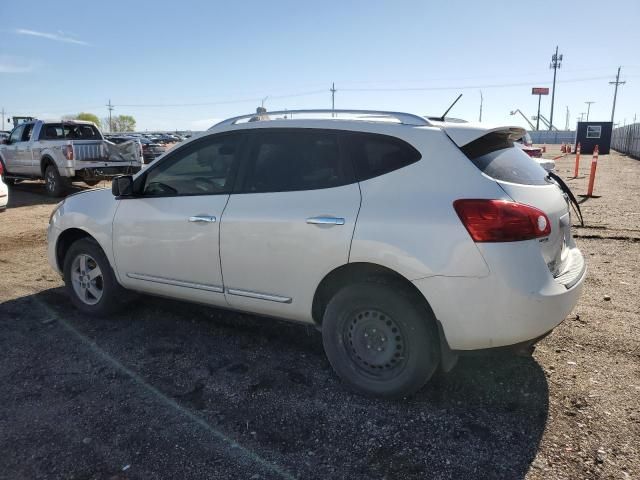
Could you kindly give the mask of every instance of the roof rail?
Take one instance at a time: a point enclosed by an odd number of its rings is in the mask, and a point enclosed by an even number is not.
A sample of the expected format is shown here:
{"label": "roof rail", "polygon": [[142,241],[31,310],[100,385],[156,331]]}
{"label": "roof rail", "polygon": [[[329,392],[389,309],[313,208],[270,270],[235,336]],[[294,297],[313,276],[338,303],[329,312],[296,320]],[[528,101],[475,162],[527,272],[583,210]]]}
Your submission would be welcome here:
{"label": "roof rail", "polygon": [[314,115],[318,114],[329,115],[334,115],[347,114],[360,116],[360,118],[349,118],[349,120],[355,120],[366,121],[375,118],[388,118],[397,120],[400,124],[418,126],[430,126],[433,124],[423,117],[413,114],[401,112],[379,111],[375,110],[323,109],[305,109],[301,110],[293,110],[271,111],[263,113],[252,113],[230,118],[222,121],[209,128],[211,129],[219,126],[230,125],[234,125],[243,120],[248,120],[253,117],[268,116],[288,116],[309,114]]}

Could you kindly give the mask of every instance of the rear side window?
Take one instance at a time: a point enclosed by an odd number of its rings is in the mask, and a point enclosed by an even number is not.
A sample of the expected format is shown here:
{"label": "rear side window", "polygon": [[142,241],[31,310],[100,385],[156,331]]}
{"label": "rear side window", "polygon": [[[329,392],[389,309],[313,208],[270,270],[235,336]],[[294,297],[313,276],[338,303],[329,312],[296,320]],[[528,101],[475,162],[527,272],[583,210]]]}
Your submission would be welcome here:
{"label": "rear side window", "polygon": [[361,181],[376,177],[412,164],[420,160],[422,155],[413,147],[400,139],[384,135],[352,133],[345,136],[348,151],[353,162],[358,180]]}
{"label": "rear side window", "polygon": [[532,158],[519,148],[514,147],[513,142],[506,135],[490,134],[466,145],[461,149],[478,169],[488,176],[496,180],[526,185],[544,185],[548,184],[546,171]]}
{"label": "rear side window", "polygon": [[59,123],[61,124],[47,124],[43,126],[40,136],[40,139],[49,140],[75,139],[82,140],[100,140],[101,136],[97,128],[92,125]]}
{"label": "rear side window", "polygon": [[347,176],[341,158],[337,134],[332,132],[304,130],[297,131],[265,131],[257,133],[251,147],[243,191],[247,193],[297,191],[336,187],[347,183]]}

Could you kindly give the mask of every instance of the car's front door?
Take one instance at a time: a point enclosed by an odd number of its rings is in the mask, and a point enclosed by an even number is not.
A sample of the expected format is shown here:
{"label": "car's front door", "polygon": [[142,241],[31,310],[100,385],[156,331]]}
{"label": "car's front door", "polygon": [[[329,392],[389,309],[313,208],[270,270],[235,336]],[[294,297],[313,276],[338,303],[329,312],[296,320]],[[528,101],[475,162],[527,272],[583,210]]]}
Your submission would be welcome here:
{"label": "car's front door", "polygon": [[16,148],[15,152],[16,164],[19,169],[19,173],[28,174],[33,174],[32,168],[33,159],[30,140],[34,129],[34,123],[25,123],[24,126],[20,141],[15,144]]}
{"label": "car's front door", "polygon": [[335,268],[348,262],[350,245],[360,204],[360,191],[349,162],[344,159],[339,147],[338,133],[334,131],[299,129],[276,130],[263,129],[251,131],[246,163],[242,169],[240,190],[231,195],[223,216],[221,227],[221,260],[227,300],[232,307],[286,318],[310,321],[312,300],[317,286],[324,276]]}
{"label": "car's front door", "polygon": [[225,305],[219,255],[219,232],[220,220],[232,189],[244,138],[243,134],[231,133],[211,136],[187,144],[173,152],[136,180],[136,196],[120,200],[113,224],[113,245],[117,274],[122,284],[130,289],[217,305]]}
{"label": "car's front door", "polygon": [[2,151],[2,155],[6,170],[10,173],[17,174],[23,173],[23,171],[17,157],[17,147],[22,140],[22,135],[24,131],[24,125],[18,125],[11,133],[9,139],[9,144],[3,145]]}

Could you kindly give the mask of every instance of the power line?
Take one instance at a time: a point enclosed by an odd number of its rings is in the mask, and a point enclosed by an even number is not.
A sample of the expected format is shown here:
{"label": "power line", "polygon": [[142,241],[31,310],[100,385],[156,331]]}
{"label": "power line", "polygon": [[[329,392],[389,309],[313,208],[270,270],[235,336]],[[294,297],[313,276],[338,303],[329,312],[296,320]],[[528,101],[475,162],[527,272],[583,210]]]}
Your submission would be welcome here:
{"label": "power line", "polygon": [[617,96],[618,86],[626,83],[626,81],[620,81],[620,75],[621,67],[619,66],[617,71],[616,80],[612,82],[609,82],[609,84],[614,84],[615,86],[613,102],[611,118],[611,119],[612,124],[614,122],[614,118]]}
{"label": "power line", "polygon": [[561,63],[563,58],[563,54],[558,55],[558,46],[556,46],[555,54],[552,56],[552,60],[550,66],[554,71],[552,92],[551,107],[549,122],[549,130],[551,130],[553,125],[554,102],[555,100],[555,90],[557,69],[561,68]]}
{"label": "power line", "polygon": [[597,103],[594,101],[585,101],[584,103],[588,105],[588,107],[586,117],[586,121],[588,122],[589,120],[590,108],[593,103]]}
{"label": "power line", "polygon": [[[335,84],[336,83],[332,82],[332,86],[330,90],[331,94],[332,109],[332,113],[335,109],[335,94],[337,90],[335,88]],[[333,112],[332,115],[333,116],[334,116]]]}
{"label": "power line", "polygon": [[112,123],[112,111],[114,110],[114,106],[111,104],[111,100],[109,98],[109,101],[107,105],[109,113],[109,132],[111,133],[113,132]]}

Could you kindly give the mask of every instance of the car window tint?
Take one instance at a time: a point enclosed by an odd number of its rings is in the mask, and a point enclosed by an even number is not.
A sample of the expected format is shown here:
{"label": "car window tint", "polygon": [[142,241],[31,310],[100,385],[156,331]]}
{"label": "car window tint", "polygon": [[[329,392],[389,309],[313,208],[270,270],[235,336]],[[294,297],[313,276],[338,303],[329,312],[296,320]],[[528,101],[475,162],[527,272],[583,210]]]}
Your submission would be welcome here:
{"label": "car window tint", "polygon": [[22,135],[24,129],[24,125],[20,125],[13,130],[10,136],[10,139],[12,143],[18,142],[21,141]]}
{"label": "car window tint", "polygon": [[252,147],[244,187],[244,192],[274,192],[321,189],[344,185],[346,176],[341,162],[337,134],[329,132],[300,131],[260,132],[257,136]]}
{"label": "car window tint", "polygon": [[214,139],[201,141],[176,152],[149,171],[145,181],[144,194],[151,196],[182,195],[202,195],[227,193],[231,191],[242,135],[227,135]]}
{"label": "car window tint", "polygon": [[21,138],[23,142],[29,141],[33,130],[34,124],[32,123],[28,123],[30,124],[26,124]]}
{"label": "car window tint", "polygon": [[513,147],[508,147],[487,153],[471,159],[475,166],[488,176],[496,180],[526,185],[545,185],[549,183],[547,179],[548,175],[546,171],[534,160],[521,149]]}
{"label": "car window tint", "polygon": [[346,136],[348,150],[355,167],[357,176],[359,181],[370,179],[404,167],[416,162],[421,159],[420,153],[409,144],[399,139],[383,135],[353,133]]}

